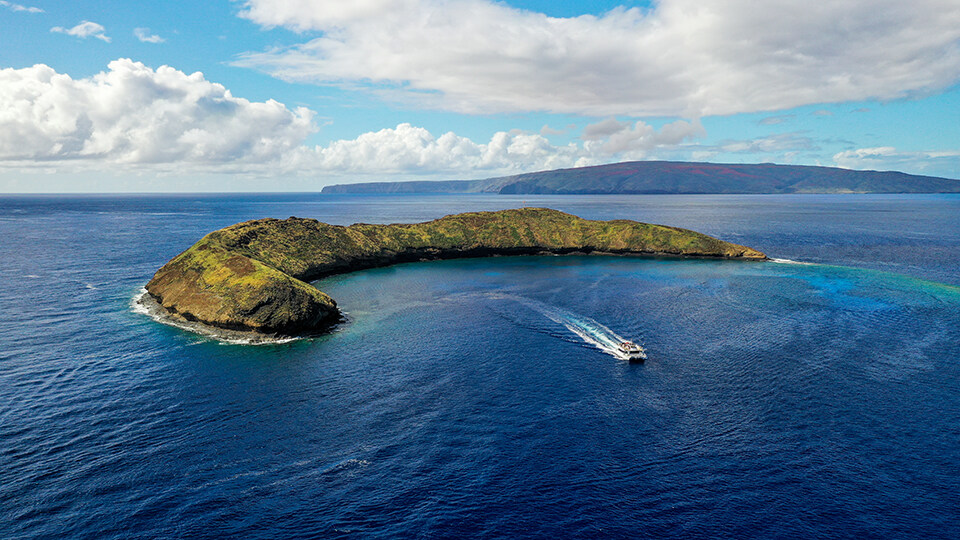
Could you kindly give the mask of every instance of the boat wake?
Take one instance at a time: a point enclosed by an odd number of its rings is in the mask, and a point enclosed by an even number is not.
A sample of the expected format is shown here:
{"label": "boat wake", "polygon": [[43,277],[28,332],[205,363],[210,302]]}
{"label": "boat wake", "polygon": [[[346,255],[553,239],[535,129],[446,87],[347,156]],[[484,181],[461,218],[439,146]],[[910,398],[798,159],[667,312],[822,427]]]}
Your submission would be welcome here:
{"label": "boat wake", "polygon": [[580,338],[582,342],[610,355],[622,360],[630,359],[624,352],[619,349],[619,344],[627,341],[608,327],[597,321],[588,317],[576,314],[559,307],[551,305],[532,299],[514,295],[495,293],[486,296],[495,299],[516,302],[547,318]]}

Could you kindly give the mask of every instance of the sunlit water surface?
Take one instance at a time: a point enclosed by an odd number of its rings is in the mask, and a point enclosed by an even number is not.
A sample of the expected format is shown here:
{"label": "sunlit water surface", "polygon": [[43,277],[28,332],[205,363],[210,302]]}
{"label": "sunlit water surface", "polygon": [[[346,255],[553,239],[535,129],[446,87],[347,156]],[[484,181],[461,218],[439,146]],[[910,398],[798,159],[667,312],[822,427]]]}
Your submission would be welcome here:
{"label": "sunlit water surface", "polygon": [[[260,195],[256,196],[14,197],[0,198],[0,341],[0,537],[281,537],[354,535],[466,537],[960,537],[960,199],[956,196],[666,196],[590,197]],[[408,264],[332,277],[316,284],[339,301],[349,320],[328,336],[280,345],[230,346],[155,322],[131,309],[131,299],[159,266],[211,230],[247,219],[296,215],[335,223],[417,221],[455,212],[515,207],[523,204],[556,207],[591,219],[627,218],[692,228],[805,264],[594,257],[514,257]],[[616,357],[618,339],[642,341],[651,358],[638,366]]]}

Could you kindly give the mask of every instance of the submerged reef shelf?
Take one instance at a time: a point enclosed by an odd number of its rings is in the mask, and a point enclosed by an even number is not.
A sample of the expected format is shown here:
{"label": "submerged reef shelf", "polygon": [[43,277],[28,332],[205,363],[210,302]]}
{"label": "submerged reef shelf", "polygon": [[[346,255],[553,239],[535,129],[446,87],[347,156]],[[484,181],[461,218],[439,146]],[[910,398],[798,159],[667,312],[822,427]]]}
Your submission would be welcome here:
{"label": "submerged reef shelf", "polygon": [[336,301],[307,282],[326,276],[412,261],[509,255],[584,254],[667,256],[767,260],[764,253],[689,230],[626,220],[593,221],[546,208],[525,208],[499,211],[456,214],[424,223],[380,225],[360,223],[348,226],[331,225],[315,220],[292,217],[286,220],[264,219],[240,223],[210,233],[158,270],[145,289],[170,318],[233,332],[279,335],[300,335],[320,332],[342,320]]}

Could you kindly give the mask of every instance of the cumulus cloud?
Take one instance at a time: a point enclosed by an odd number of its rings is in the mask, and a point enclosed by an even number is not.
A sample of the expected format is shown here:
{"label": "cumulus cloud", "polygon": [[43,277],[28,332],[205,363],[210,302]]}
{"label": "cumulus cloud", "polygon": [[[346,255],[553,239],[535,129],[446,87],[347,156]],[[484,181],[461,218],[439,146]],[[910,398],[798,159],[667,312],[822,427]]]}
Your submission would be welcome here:
{"label": "cumulus cloud", "polygon": [[110,62],[108,71],[83,79],[74,79],[43,64],[21,69],[0,69],[0,160],[11,162],[43,162],[76,160],[116,163],[174,163],[197,164],[268,161],[298,146],[314,129],[312,112],[305,108],[289,109],[276,101],[254,102],[235,97],[221,85],[207,81],[200,72],[189,75],[165,65],[155,70],[126,58]]}
{"label": "cumulus cloud", "polygon": [[[88,78],[74,79],[43,64],[21,69],[0,69],[0,167],[28,168],[73,167],[102,170],[148,170],[186,172],[220,172],[348,178],[389,174],[454,177],[480,177],[638,159],[708,159],[722,154],[761,155],[780,161],[800,152],[818,150],[815,142],[802,132],[783,133],[750,140],[728,140],[709,146],[698,143],[706,132],[699,121],[678,120],[656,128],[646,123],[608,118],[584,127],[578,140],[565,144],[554,144],[543,134],[516,130],[497,132],[487,140],[475,140],[450,132],[437,134],[407,123],[316,146],[304,142],[318,130],[315,113],[305,108],[290,108],[276,101],[254,102],[233,96],[227,88],[207,80],[202,73],[188,74],[166,66],[155,69],[127,59],[112,61],[107,70]],[[902,153],[892,148],[873,148],[838,153],[834,158],[839,166],[858,168],[899,168],[916,171],[932,163],[960,170],[960,152]]]}
{"label": "cumulus cloud", "polygon": [[541,168],[557,168],[586,162],[582,150],[574,145],[556,147],[540,135],[521,132],[497,132],[487,143],[478,143],[451,132],[436,136],[423,128],[404,123],[396,127],[363,134],[355,139],[334,141],[325,146],[303,147],[291,155],[289,166],[299,170],[309,169],[342,173],[422,173],[469,174],[474,171],[512,172]]}
{"label": "cumulus cloud", "polygon": [[586,127],[582,142],[555,146],[542,134],[519,131],[496,132],[488,141],[477,142],[451,132],[438,135],[407,123],[320,146],[305,145],[306,138],[318,130],[314,112],[302,107],[291,109],[276,101],[254,102],[233,96],[224,86],[206,80],[202,73],[187,74],[167,66],[154,69],[125,58],[110,62],[108,70],[88,78],[74,79],[43,64],[21,69],[0,69],[0,165],[44,167],[68,163],[124,167],[287,174],[335,173],[340,175],[389,173],[469,175],[496,174],[588,165],[622,159],[642,159],[680,146],[704,133],[700,122],[676,121],[657,129],[643,122],[625,122],[609,119]]}
{"label": "cumulus cloud", "polygon": [[93,37],[108,43],[112,40],[105,33],[105,28],[101,25],[97,23],[89,21],[84,21],[69,29],[59,26],[51,28],[50,31],[56,33],[62,33],[84,39],[88,37]]}
{"label": "cumulus cloud", "polygon": [[649,151],[659,147],[680,145],[689,139],[705,136],[705,131],[699,121],[691,122],[680,120],[667,124],[658,131],[641,120],[634,123],[624,122],[612,118],[586,126],[580,138],[586,141],[585,148],[596,153],[608,155],[628,155],[635,158],[646,157]]}
{"label": "cumulus cloud", "polygon": [[811,4],[802,0],[661,0],[648,9],[618,8],[600,16],[557,18],[488,0],[356,0],[348,4],[335,0],[247,0],[241,15],[265,27],[281,26],[297,31],[319,31],[321,36],[292,47],[245,54],[237,63],[262,70],[286,80],[327,84],[357,84],[432,106],[466,113],[481,113],[540,110],[596,116],[703,116],[786,109],[807,104],[875,99],[889,100],[945,88],[960,80],[960,4],[954,0],[852,0]]}
{"label": "cumulus cloud", "polygon": [[135,28],[133,32],[135,37],[141,42],[148,43],[152,43],[156,44],[165,42],[165,39],[156,34],[151,34],[148,28]]}
{"label": "cumulus cloud", "polygon": [[42,13],[45,11],[39,7],[25,6],[20,4],[14,3],[4,0],[0,0],[0,6],[5,7],[10,10],[15,12],[38,13]]}
{"label": "cumulus cloud", "polygon": [[677,121],[657,130],[642,122],[622,124],[618,130],[609,129],[602,134],[588,126],[591,133],[582,144],[553,145],[544,135],[520,131],[496,132],[488,142],[476,142],[451,132],[436,136],[423,128],[404,123],[396,127],[364,134],[355,139],[335,141],[327,145],[300,149],[291,158],[291,169],[361,173],[437,173],[461,175],[478,173],[507,174],[550,169],[585,166],[617,160],[645,159],[662,149],[673,149],[688,139],[701,136],[704,129],[697,123]]}
{"label": "cumulus cloud", "polygon": [[833,156],[834,161],[837,166],[845,168],[867,170],[901,170],[919,173],[957,178],[960,170],[960,150],[932,151],[915,151],[911,152],[899,151],[894,147],[881,147],[863,148],[839,152]]}

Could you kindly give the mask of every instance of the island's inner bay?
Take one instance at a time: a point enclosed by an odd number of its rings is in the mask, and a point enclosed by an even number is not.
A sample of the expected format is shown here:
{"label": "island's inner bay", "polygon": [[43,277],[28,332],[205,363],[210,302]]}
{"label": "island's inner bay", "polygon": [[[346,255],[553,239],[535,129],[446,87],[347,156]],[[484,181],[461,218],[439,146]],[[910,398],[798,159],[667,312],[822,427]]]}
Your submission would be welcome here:
{"label": "island's inner bay", "polygon": [[[18,198],[0,200],[0,236],[9,242],[0,293],[0,325],[6,343],[0,352],[0,522],[9,537],[265,537],[302,536],[457,537],[960,537],[957,515],[960,389],[960,200],[953,196],[600,197],[358,196],[301,195]],[[420,260],[324,276],[305,285],[334,299],[346,323],[309,338],[257,346],[237,345],[160,323],[131,310],[131,300],[157,270],[211,232],[267,218],[287,223],[290,214],[332,225],[422,223],[448,215],[520,206],[523,201],[592,220],[667,223],[801,263],[728,259],[567,254]],[[608,345],[616,336],[643,343],[650,357],[641,365],[619,360]]]}
{"label": "island's inner bay", "polygon": [[[783,348],[815,364],[857,353],[865,374],[903,374],[926,369],[937,356],[936,351],[947,351],[958,334],[947,320],[931,325],[926,314],[941,314],[960,309],[960,288],[894,274],[843,267],[782,262],[748,265],[734,261],[687,260],[573,256],[569,257],[514,257],[406,264],[322,279],[316,285],[337,295],[352,324],[342,327],[335,339],[342,340],[358,334],[373,347],[389,347],[390,339],[372,338],[368,332],[382,332],[385,327],[420,326],[420,322],[404,320],[419,318],[455,322],[465,311],[485,312],[486,323],[449,337],[428,330],[423,338],[433,342],[465,341],[456,345],[478,355],[493,337],[482,337],[487,329],[512,326],[535,333],[528,338],[547,356],[580,353],[588,360],[602,361],[605,355],[620,357],[614,347],[619,336],[633,336],[646,342],[656,359],[692,353],[697,348],[713,362],[724,362],[748,352],[748,364]],[[861,338],[875,345],[865,349]],[[697,320],[710,323],[698,328]]]}
{"label": "island's inner bay", "polygon": [[154,314],[165,310],[168,317],[233,331],[292,334],[326,329],[341,316],[334,299],[304,282],[318,277],[415,260],[465,258],[505,255],[590,253],[637,255],[666,255],[705,258],[765,260],[766,256],[755,249],[725,242],[694,231],[627,220],[592,221],[547,208],[525,208],[458,214],[419,224],[370,225],[361,223],[345,227],[327,224],[312,219],[262,220],[246,222],[212,232],[159,269],[147,285],[143,303],[154,298],[159,305],[148,307]]}

